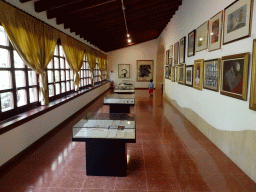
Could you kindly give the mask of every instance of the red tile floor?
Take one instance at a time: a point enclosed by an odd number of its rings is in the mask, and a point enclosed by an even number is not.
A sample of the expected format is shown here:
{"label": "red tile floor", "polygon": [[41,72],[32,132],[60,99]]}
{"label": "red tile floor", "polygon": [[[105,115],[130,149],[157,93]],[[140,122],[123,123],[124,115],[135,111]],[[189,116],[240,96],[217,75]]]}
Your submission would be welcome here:
{"label": "red tile floor", "polygon": [[[72,142],[72,126],[77,123],[82,116],[89,112],[93,112],[108,113],[109,107],[103,105],[103,99],[104,95],[99,98],[92,104],[80,115],[72,119],[70,123],[58,129],[41,143],[40,145],[33,149],[15,163],[12,167],[0,174],[0,192],[104,192],[117,191],[122,192],[171,191],[175,192],[188,191],[212,191],[221,192],[238,191],[236,192],[256,191],[256,184],[246,175],[225,155],[213,144],[180,113],[169,103],[162,98],[161,92],[155,91],[153,99],[149,97],[147,90],[136,90],[136,106],[131,108],[131,113],[136,113],[137,141],[135,144],[127,144],[127,148],[128,168],[127,177],[104,177],[86,176],[85,142]],[[105,95],[111,93],[109,90]]]}

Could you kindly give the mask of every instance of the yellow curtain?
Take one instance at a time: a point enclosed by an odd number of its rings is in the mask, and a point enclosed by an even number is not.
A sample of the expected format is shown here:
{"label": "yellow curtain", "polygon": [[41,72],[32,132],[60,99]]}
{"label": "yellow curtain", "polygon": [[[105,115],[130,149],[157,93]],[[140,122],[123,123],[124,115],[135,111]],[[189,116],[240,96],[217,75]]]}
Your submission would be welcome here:
{"label": "yellow curtain", "polygon": [[85,52],[84,50],[84,46],[79,42],[68,36],[64,34],[61,34],[61,43],[63,47],[64,52],[68,63],[70,67],[73,71],[75,74],[74,79],[75,89],[76,91],[79,90],[79,84],[80,78],[78,72],[80,71],[83,64],[83,60]]}
{"label": "yellow curtain", "polygon": [[94,83],[94,71],[96,64],[96,54],[95,50],[91,48],[87,48],[86,53],[88,62],[90,67],[91,73],[92,86]]}
{"label": "yellow curtain", "polygon": [[48,96],[48,91],[46,78],[45,69],[50,61],[53,57],[54,51],[57,41],[58,36],[58,32],[53,28],[26,14],[12,7],[7,4],[0,1],[0,20],[12,44],[27,66],[28,66],[38,73],[40,76],[39,80],[40,88],[40,100],[42,105],[48,104],[49,101]]}
{"label": "yellow curtain", "polygon": [[102,79],[102,74],[104,70],[104,60],[103,56],[105,56],[101,53],[98,53],[98,63],[99,69],[101,73],[101,81]]}

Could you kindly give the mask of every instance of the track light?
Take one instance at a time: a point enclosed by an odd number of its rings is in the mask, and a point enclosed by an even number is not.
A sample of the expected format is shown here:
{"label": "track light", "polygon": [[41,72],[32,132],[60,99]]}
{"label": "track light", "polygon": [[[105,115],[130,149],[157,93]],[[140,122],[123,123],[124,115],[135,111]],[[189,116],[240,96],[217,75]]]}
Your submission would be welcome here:
{"label": "track light", "polygon": [[128,39],[128,43],[131,43],[131,39]]}

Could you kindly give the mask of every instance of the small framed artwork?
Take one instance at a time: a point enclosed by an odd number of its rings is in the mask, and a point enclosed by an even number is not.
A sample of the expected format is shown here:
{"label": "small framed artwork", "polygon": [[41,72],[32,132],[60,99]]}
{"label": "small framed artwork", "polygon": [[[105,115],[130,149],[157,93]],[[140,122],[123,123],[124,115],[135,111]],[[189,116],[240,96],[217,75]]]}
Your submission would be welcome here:
{"label": "small framed artwork", "polygon": [[130,78],[130,64],[118,64],[118,77],[121,78]]}
{"label": "small framed artwork", "polygon": [[149,82],[151,78],[152,80],[153,78],[153,62],[154,64],[153,60],[137,60],[137,81],[140,82]]}
{"label": "small framed artwork", "polygon": [[203,87],[207,89],[208,89],[219,92],[219,75],[220,59],[211,59],[213,60],[208,60],[204,61],[204,80]]}
{"label": "small framed artwork", "polygon": [[196,30],[194,30],[188,34],[188,49],[187,53],[188,57],[196,55],[195,54],[195,38]]}
{"label": "small framed artwork", "polygon": [[169,48],[169,58],[172,58],[173,56],[173,46],[172,44]]}
{"label": "small framed artwork", "polygon": [[225,44],[233,42],[250,36],[251,34],[251,23],[253,4],[253,0],[237,0],[230,5],[224,9],[224,18],[223,39],[223,44]]}
{"label": "small framed artwork", "polygon": [[171,79],[171,77],[172,69],[171,71],[172,66],[170,64],[169,66],[169,75],[168,79],[172,80]]}
{"label": "small framed artwork", "polygon": [[172,66],[172,60],[174,59],[170,58],[169,59],[169,65]]}
{"label": "small framed artwork", "polygon": [[211,51],[216,50],[221,48],[221,43],[222,25],[222,17],[223,13],[221,10],[219,13],[212,17],[209,21],[209,46],[208,50]]}
{"label": "small framed artwork", "polygon": [[170,64],[169,63],[169,50],[167,50],[166,53],[166,65]]}
{"label": "small framed artwork", "polygon": [[175,67],[171,67],[171,81],[175,82]]}
{"label": "small framed artwork", "polygon": [[169,79],[169,66],[167,64],[165,67],[165,78],[168,79]]}
{"label": "small framed artwork", "polygon": [[178,82],[178,66],[175,66],[175,75],[174,75],[175,77],[175,81],[173,82]]}
{"label": "small framed artwork", "polygon": [[190,86],[192,87],[193,85],[193,65],[188,65],[187,67],[186,65],[185,72],[185,85]]}
{"label": "small framed artwork", "polygon": [[180,41],[179,53],[180,57],[179,56],[180,61],[180,64],[185,63],[185,53],[186,41],[186,37],[183,37]]}
{"label": "small framed artwork", "polygon": [[179,42],[178,42],[174,44],[174,65],[178,65],[178,58],[179,46]]}
{"label": "small framed artwork", "polygon": [[194,61],[193,76],[193,88],[200,90],[202,90],[203,80],[203,66],[204,60],[202,59],[198,59],[200,60],[196,60]]}
{"label": "small framed artwork", "polygon": [[249,53],[245,53],[241,54],[233,55],[222,57],[221,68],[221,82],[220,93],[228,96],[243,100],[247,100],[247,87],[248,73],[249,57]]}
{"label": "small framed artwork", "polygon": [[208,39],[208,21],[207,21],[204,23],[196,29],[196,43],[195,48],[196,52],[197,52],[207,49]]}
{"label": "small framed artwork", "polygon": [[182,64],[178,66],[178,83],[181,84],[185,84],[185,64]]}
{"label": "small framed artwork", "polygon": [[249,108],[256,111],[256,39],[254,39],[253,42],[253,53],[252,51],[253,56],[252,61],[251,78],[250,96]]}

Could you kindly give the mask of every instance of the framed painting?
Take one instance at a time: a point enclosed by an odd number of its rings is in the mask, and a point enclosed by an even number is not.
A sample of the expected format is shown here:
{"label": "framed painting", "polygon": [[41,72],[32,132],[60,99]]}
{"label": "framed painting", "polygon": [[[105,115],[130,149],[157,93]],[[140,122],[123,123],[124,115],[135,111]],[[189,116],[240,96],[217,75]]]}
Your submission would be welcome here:
{"label": "framed painting", "polygon": [[221,43],[222,25],[222,18],[223,12],[221,11],[218,13],[209,20],[209,46],[208,50],[211,51],[216,50],[221,48]]}
{"label": "framed painting", "polygon": [[175,82],[175,67],[171,67],[171,81]]}
{"label": "framed painting", "polygon": [[195,48],[196,52],[197,52],[207,49],[208,41],[208,21],[207,21],[204,23],[196,29],[196,41]]}
{"label": "framed painting", "polygon": [[169,59],[169,65],[172,66],[172,60],[174,59],[170,58]]}
{"label": "framed painting", "polygon": [[173,56],[173,46],[172,44],[169,48],[169,58],[172,58]]}
{"label": "framed painting", "polygon": [[220,59],[211,59],[213,60],[208,60],[204,61],[204,80],[203,87],[207,89],[208,89],[219,92],[219,75]]}
{"label": "framed painting", "polygon": [[253,42],[253,50],[252,54],[253,56],[252,61],[251,78],[250,96],[249,108],[255,111],[256,111],[256,39],[254,39]]}
{"label": "framed painting", "polygon": [[233,55],[222,57],[221,68],[221,82],[220,93],[228,96],[243,100],[247,100],[247,87],[248,73],[249,57],[249,53],[245,53],[241,54]]}
{"label": "framed painting", "polygon": [[165,78],[168,79],[169,79],[169,66],[167,64],[165,67]]}
{"label": "framed painting", "polygon": [[178,83],[181,84],[185,84],[185,64],[182,64],[178,66]]}
{"label": "framed painting", "polygon": [[130,78],[130,64],[118,64],[118,77],[121,78]]}
{"label": "framed painting", "polygon": [[166,65],[170,64],[169,63],[169,50],[167,50],[166,53]]}
{"label": "framed painting", "polygon": [[186,63],[185,62],[185,53],[186,41],[186,37],[184,37],[180,39],[179,56],[180,54],[179,60],[180,58],[180,64]]}
{"label": "framed painting", "polygon": [[202,90],[203,80],[203,66],[204,60],[202,59],[198,59],[200,60],[196,60],[194,61],[193,76],[193,88],[200,90]]}
{"label": "framed painting", "polygon": [[186,65],[185,72],[185,85],[190,86],[192,87],[193,85],[193,65],[188,65],[187,67]]}
{"label": "framed painting", "polygon": [[140,82],[149,82],[151,78],[152,80],[153,78],[153,60],[137,60],[137,81]]}
{"label": "framed painting", "polygon": [[171,75],[172,71],[171,70],[172,66],[170,64],[169,66],[169,75],[168,79],[172,80],[171,79]]}
{"label": "framed painting", "polygon": [[178,54],[179,50],[178,52],[179,48],[179,42],[178,42],[174,44],[174,65],[178,65]]}
{"label": "framed painting", "polygon": [[188,46],[187,55],[188,57],[196,55],[195,54],[195,38],[196,30],[194,30],[188,34]]}
{"label": "framed painting", "polygon": [[225,44],[233,42],[250,36],[251,34],[251,21],[253,5],[253,0],[237,0],[230,5],[224,9],[224,21],[223,40],[223,44]]}
{"label": "framed painting", "polygon": [[174,74],[175,77],[174,82],[178,82],[178,66],[173,67],[175,68],[175,76]]}

